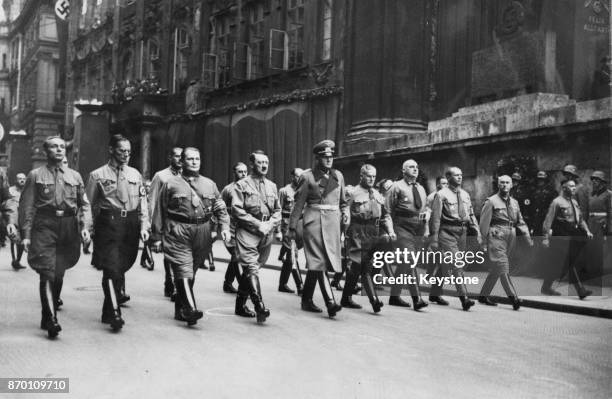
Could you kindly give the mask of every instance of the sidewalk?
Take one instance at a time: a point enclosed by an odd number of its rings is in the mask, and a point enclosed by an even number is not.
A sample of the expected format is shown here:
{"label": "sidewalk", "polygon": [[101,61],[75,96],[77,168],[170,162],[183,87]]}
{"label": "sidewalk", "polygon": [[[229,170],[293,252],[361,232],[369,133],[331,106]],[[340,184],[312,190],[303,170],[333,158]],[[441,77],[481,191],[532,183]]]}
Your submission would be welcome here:
{"label": "sidewalk", "polygon": [[[584,300],[580,300],[573,291],[573,287],[568,286],[567,282],[555,282],[554,288],[562,294],[561,296],[546,296],[539,294],[542,280],[537,278],[513,276],[512,280],[523,302],[523,306],[533,308],[605,318],[612,318],[612,275],[605,275],[603,287],[590,286],[588,281],[584,283],[587,289],[593,290],[594,294]],[[477,296],[486,277],[487,272],[479,272],[465,271],[466,277],[478,277],[479,283],[468,285],[469,296]],[[280,245],[274,244],[269,259],[263,267],[279,271],[283,263],[278,260]],[[213,249],[216,261],[229,262],[229,255],[222,242],[216,240]],[[497,282],[490,299],[503,304],[511,304],[504,292],[500,282]],[[303,251],[299,251],[298,261],[303,273],[305,272],[305,260]],[[447,284],[443,295],[454,296],[456,292],[453,286]],[[426,294],[429,290],[429,286],[421,286],[421,290]],[[388,288],[383,291],[379,291],[379,296],[388,295]],[[407,290],[403,290],[402,295],[409,295]]]}

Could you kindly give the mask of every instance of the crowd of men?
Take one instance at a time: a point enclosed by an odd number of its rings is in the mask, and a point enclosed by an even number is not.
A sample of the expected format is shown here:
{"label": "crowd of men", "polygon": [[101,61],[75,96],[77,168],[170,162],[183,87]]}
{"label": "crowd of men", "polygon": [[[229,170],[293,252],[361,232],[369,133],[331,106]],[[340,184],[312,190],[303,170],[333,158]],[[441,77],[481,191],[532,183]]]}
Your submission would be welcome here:
{"label": "crowd of men", "polygon": [[[42,314],[40,327],[53,339],[61,330],[56,311],[63,305],[61,294],[65,272],[79,261],[82,243],[85,248],[93,241],[92,266],[102,271],[103,299],[101,321],[117,332],[125,326],[120,306],[131,299],[125,292],[125,275],[136,260],[140,240],[145,247],[141,264],[152,269],[152,257],[146,251],[164,252],[164,294],[175,303],[174,319],[193,325],[204,316],[195,303],[194,286],[196,272],[212,255],[212,242],[219,235],[231,256],[224,278],[223,291],[235,295],[235,315],[265,322],[272,312],[265,306],[258,271],[269,257],[274,239],[280,241],[282,266],[278,286],[280,292],[295,293],[287,284],[292,275],[304,312],[324,312],[312,299],[318,284],[329,317],[333,317],[343,308],[362,308],[351,297],[363,288],[376,314],[383,306],[372,278],[376,274],[416,276],[417,269],[400,264],[373,270],[372,258],[375,251],[400,249],[465,252],[469,235],[489,254],[490,272],[477,299],[484,305],[496,306],[489,296],[499,279],[515,310],[522,305],[510,276],[510,259],[518,235],[533,247],[532,235],[543,236],[541,243],[556,256],[541,288],[544,295],[560,295],[552,288],[553,281],[566,271],[581,300],[593,293],[582,285],[577,268],[581,251],[589,240],[600,246],[603,257],[603,240],[612,234],[612,194],[602,171],[592,173],[593,190],[589,194],[577,181],[576,167],[565,166],[561,192],[557,197],[539,185],[533,202],[513,198],[520,176],[498,175],[497,192],[486,199],[477,221],[469,192],[462,188],[462,170],[454,166],[436,180],[437,190],[429,195],[418,181],[420,167],[414,159],[403,162],[401,180],[377,179],[376,167],[367,163],[361,167],[359,185],[346,186],[342,173],[333,167],[335,143],[327,139],[314,146],[315,164],[312,169],[292,169],[290,183],[279,190],[267,177],[270,161],[264,151],[253,151],[247,164],[240,162],[233,166],[234,181],[219,191],[216,183],[200,174],[201,161],[198,148],[171,148],[168,168],[156,173],[149,188],[138,171],[128,165],[132,145],[123,135],[113,135],[109,144],[109,162],[90,173],[86,185],[79,173],[66,165],[66,143],[59,137],[50,137],[44,142],[47,164],[17,177],[17,184],[9,189],[3,208],[7,222],[7,233],[12,242],[13,268],[19,270],[21,253],[26,250],[29,265],[38,273]],[[475,304],[462,281],[463,268],[451,263],[427,264],[429,275],[439,277],[453,274],[462,309],[467,311]],[[420,310],[429,305],[421,296],[418,278],[407,284],[413,304],[401,299],[402,285],[393,285],[388,304]],[[442,306],[450,304],[442,297],[443,283],[432,284],[428,300]],[[306,272],[304,281],[297,260],[298,250],[304,248]],[[530,228],[523,217],[523,205],[531,206],[530,220],[537,228]],[[340,304],[335,300],[332,286],[343,290]],[[340,276],[347,273],[343,289],[340,284]],[[538,179],[546,180],[545,172],[538,172]],[[327,276],[334,272],[333,285]],[[247,304],[250,298],[254,311]]]}

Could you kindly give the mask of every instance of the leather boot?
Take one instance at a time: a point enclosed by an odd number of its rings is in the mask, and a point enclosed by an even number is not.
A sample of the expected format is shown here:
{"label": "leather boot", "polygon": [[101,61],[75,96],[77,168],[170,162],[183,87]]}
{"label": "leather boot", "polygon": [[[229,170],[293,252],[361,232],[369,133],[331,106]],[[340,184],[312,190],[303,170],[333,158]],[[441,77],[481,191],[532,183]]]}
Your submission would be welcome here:
{"label": "leather boot", "polygon": [[413,268],[410,273],[414,278],[415,284],[408,284],[408,289],[411,295],[413,303],[414,311],[418,311],[423,308],[428,306],[428,303],[421,298],[419,285],[418,282],[418,277],[415,269]]}
{"label": "leather boot", "polygon": [[462,307],[464,311],[469,311],[470,308],[474,305],[475,305],[475,302],[470,299],[466,296],[461,296],[459,297],[462,304]]}
{"label": "leather boot", "polygon": [[434,296],[430,295],[429,298],[429,302],[433,302],[443,306],[448,306],[449,304],[450,303],[440,296]]}
{"label": "leather boot", "polygon": [[175,292],[175,288],[173,283],[173,279],[171,267],[171,263],[165,260],[164,261],[165,280],[164,285],[164,296],[169,297],[170,299]]}
{"label": "leather boot", "polygon": [[119,305],[121,305],[127,302],[131,299],[129,295],[126,294],[125,285],[125,275],[122,275],[117,281],[118,287],[116,287],[118,293],[117,298]]}
{"label": "leather boot", "polygon": [[488,296],[484,296],[482,295],[478,297],[478,302],[485,305],[490,306],[497,306],[497,303],[493,302]]}
{"label": "leather boot", "polygon": [[246,275],[243,273],[238,275],[237,279],[239,282],[239,286],[237,292],[236,302],[235,307],[235,314],[242,317],[246,317],[251,318],[256,316],[255,312],[248,308],[247,304],[247,300],[249,295],[249,286]]}
{"label": "leather boot", "polygon": [[342,294],[341,302],[341,306],[344,307],[354,309],[360,309],[363,307],[352,300],[353,290],[358,278],[351,270],[347,270],[345,285]]}
{"label": "leather boot", "polygon": [[117,298],[118,288],[117,280],[113,280],[109,278],[103,278],[102,283],[104,295],[104,299],[101,322],[110,325],[113,331],[118,331],[124,326],[124,321],[121,316],[121,312]]}
{"label": "leather boot", "polygon": [[509,274],[503,273],[500,277],[501,282],[503,287],[506,292],[509,299],[511,300],[514,310],[519,310],[522,304],[522,302],[518,296],[510,278]]}
{"label": "leather boot", "polygon": [[56,311],[60,309],[63,304],[64,304],[62,299],[61,298],[61,293],[63,286],[63,277],[57,277],[54,281],[54,286],[53,295],[55,306]]}
{"label": "leather boot", "polygon": [[378,297],[375,289],[371,273],[362,273],[362,276],[361,276],[363,287],[375,313],[379,313],[384,304]]}
{"label": "leather boot", "polygon": [[292,266],[291,260],[284,260],[280,273],[278,291],[286,293],[295,293],[295,291],[288,287],[287,283],[291,274]]}
{"label": "leather boot", "polygon": [[241,276],[236,274],[236,269],[235,261],[231,260],[227,267],[224,279],[223,290],[225,293],[236,294],[239,292],[235,289],[232,284],[235,277],[237,281],[240,281]]}
{"label": "leather boot", "polygon": [[570,282],[574,281],[573,282],[573,285],[575,289],[580,300],[584,300],[585,298],[589,296],[593,293],[591,290],[587,290],[583,285],[579,277],[575,267],[571,267],[569,271],[570,275]]}
{"label": "leather boot", "polygon": [[194,325],[198,323],[196,322],[203,317],[203,312],[197,310],[189,279],[184,278],[174,280],[177,290],[177,300],[181,303],[179,315],[190,325]]}
{"label": "leather boot", "polygon": [[425,301],[419,296],[412,296],[414,311],[419,311],[419,310],[428,306],[428,303]]}
{"label": "leather boot", "polygon": [[343,287],[341,283],[341,280],[344,272],[340,272],[338,273],[334,273],[330,286],[335,288],[339,291],[343,291]]}
{"label": "leather boot", "polygon": [[319,313],[323,310],[315,304],[313,300],[314,291],[316,287],[317,279],[317,272],[308,270],[306,274],[306,278],[304,284],[301,303],[301,309],[304,311]]}
{"label": "leather boot", "polygon": [[270,312],[264,305],[261,291],[259,279],[257,275],[249,273],[248,278],[249,285],[251,290],[251,301],[253,302],[255,310],[258,323],[263,323],[270,316]]}
{"label": "leather boot", "polygon": [[42,280],[39,284],[39,291],[42,308],[41,328],[47,330],[48,336],[50,338],[55,338],[62,329],[57,320],[53,295],[53,283],[48,280]]}
{"label": "leather boot", "polygon": [[292,269],[291,272],[292,275],[296,286],[297,291],[297,295],[301,296],[303,293],[303,284],[301,274],[299,270],[297,269]]}
{"label": "leather boot", "polygon": [[317,277],[322,294],[323,297],[326,304],[329,317],[332,318],[336,316],[337,312],[341,311],[342,307],[336,303],[327,274],[322,271],[317,272]]}

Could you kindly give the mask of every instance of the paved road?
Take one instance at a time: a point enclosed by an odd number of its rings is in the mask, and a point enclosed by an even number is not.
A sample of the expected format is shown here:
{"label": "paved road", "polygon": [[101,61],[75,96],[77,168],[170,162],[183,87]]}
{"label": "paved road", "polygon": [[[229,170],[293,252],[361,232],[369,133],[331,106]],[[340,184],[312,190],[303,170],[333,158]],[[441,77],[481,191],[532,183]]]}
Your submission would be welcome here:
{"label": "paved road", "polygon": [[[478,306],[468,313],[461,311],[458,299],[452,298],[450,307],[431,306],[421,313],[385,306],[381,315],[373,315],[369,308],[359,311],[343,309],[335,320],[300,311],[298,296],[276,292],[278,271],[262,270],[263,297],[272,314],[267,323],[260,326],[250,320],[233,316],[234,297],[220,291],[225,264],[217,264],[217,272],[200,271],[195,285],[199,307],[207,311],[205,317],[194,329],[173,320],[173,306],[162,294],[163,271],[158,256],[155,271],[149,272],[135,265],[127,276],[127,289],[132,298],[124,312],[126,327],[116,335],[99,322],[102,301],[101,274],[89,265],[90,257],[84,255],[78,265],[67,273],[63,297],[65,305],[59,316],[63,330],[56,341],[47,340],[45,331],[38,329],[40,314],[36,273],[28,269],[16,273],[10,268],[7,249],[1,249],[0,257],[0,377],[70,377],[70,395],[55,394],[51,398],[180,398],[184,397],[229,398],[406,398],[611,398],[612,387],[612,320],[530,309],[515,312],[505,305],[494,308]],[[44,396],[19,394],[16,398],[40,398]],[[359,297],[357,301],[367,306],[367,299]],[[320,295],[314,300],[322,306]]]}

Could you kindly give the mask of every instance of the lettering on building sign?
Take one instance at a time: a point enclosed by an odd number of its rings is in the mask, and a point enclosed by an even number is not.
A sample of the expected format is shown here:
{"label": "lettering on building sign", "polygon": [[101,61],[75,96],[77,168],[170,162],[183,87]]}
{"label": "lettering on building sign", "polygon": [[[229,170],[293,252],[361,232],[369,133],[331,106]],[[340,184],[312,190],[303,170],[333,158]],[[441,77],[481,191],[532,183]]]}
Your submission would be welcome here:
{"label": "lettering on building sign", "polygon": [[58,0],[55,4],[55,12],[58,18],[62,20],[66,20],[69,14],[70,10],[70,1],[68,0]]}
{"label": "lettering on building sign", "polygon": [[604,34],[608,34],[610,31],[610,23],[609,18],[610,10],[607,3],[600,0],[587,0],[585,3],[585,8],[590,8],[595,15],[588,16],[586,22],[583,27],[584,31]]}

